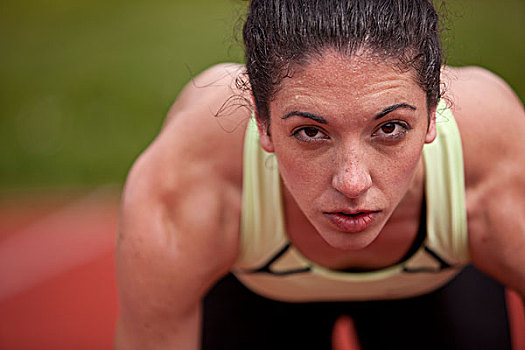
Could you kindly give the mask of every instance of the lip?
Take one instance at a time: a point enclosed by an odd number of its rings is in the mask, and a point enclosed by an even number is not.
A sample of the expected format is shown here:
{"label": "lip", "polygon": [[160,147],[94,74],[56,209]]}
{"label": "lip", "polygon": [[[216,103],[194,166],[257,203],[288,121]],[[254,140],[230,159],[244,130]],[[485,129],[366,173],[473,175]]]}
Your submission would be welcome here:
{"label": "lip", "polygon": [[354,210],[350,211],[342,210],[344,211],[330,212],[325,212],[324,214],[335,227],[342,232],[355,233],[361,232],[365,230],[373,224],[379,215],[380,211],[363,210]]}

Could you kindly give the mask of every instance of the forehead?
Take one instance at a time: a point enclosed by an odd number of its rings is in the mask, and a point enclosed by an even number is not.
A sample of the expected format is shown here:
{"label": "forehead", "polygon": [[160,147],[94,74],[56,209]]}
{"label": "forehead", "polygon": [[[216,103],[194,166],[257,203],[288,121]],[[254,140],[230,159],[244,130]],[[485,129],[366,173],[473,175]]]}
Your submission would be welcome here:
{"label": "forehead", "polygon": [[271,104],[272,108],[282,109],[289,105],[306,104],[321,107],[363,109],[377,108],[377,105],[385,105],[402,102],[416,104],[426,103],[426,94],[416,82],[414,69],[406,70],[399,69],[394,60],[385,60],[369,54],[364,53],[353,55],[349,57],[338,53],[328,51],[320,57],[313,58],[305,65],[294,67],[291,77],[284,78]]}

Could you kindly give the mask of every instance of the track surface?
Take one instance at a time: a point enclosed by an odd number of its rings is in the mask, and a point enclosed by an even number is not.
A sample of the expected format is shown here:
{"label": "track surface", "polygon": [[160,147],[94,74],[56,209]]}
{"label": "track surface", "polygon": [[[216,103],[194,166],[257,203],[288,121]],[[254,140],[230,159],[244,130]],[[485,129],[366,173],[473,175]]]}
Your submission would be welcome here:
{"label": "track surface", "polygon": [[0,205],[0,293],[0,349],[16,350],[21,349],[112,349],[114,327],[117,314],[117,303],[114,267],[114,241],[117,218],[117,195],[101,190],[88,195],[70,194],[47,199],[43,197],[3,200]]}
{"label": "track surface", "polygon": [[[117,222],[118,193],[102,189],[89,193],[70,193],[58,195],[37,195],[19,196],[0,199],[0,282],[0,349],[19,350],[112,349],[115,323],[118,311],[114,265],[114,242]],[[512,331],[513,349],[525,349],[525,318],[519,297],[513,293],[509,293],[508,300]],[[350,350],[354,341],[345,331],[351,324],[351,320],[341,319],[336,325],[334,332],[334,345],[337,350]]]}

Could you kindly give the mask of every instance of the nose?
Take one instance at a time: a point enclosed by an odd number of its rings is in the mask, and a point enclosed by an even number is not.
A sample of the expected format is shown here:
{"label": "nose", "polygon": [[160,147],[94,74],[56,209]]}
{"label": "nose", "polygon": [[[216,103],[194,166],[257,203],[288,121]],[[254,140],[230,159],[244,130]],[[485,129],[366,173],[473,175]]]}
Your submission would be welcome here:
{"label": "nose", "polygon": [[372,185],[372,179],[369,172],[364,164],[356,159],[347,159],[341,164],[343,164],[334,175],[332,179],[332,187],[344,195],[349,198],[357,198],[366,192]]}

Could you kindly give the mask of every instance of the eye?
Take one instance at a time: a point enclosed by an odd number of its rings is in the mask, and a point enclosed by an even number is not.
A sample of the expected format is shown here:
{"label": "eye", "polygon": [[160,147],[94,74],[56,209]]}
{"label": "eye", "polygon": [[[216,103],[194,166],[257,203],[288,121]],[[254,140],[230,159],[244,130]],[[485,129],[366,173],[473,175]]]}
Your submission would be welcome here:
{"label": "eye", "polygon": [[389,121],[379,126],[377,130],[371,135],[375,137],[380,137],[388,139],[399,139],[403,138],[407,131],[412,128],[407,124],[403,122],[399,121]]}
{"label": "eye", "polygon": [[307,142],[313,142],[318,141],[330,139],[329,138],[324,132],[319,129],[315,127],[301,127],[303,128],[296,129],[291,135],[300,141]]}
{"label": "eye", "polygon": [[391,134],[395,131],[396,125],[393,123],[388,123],[386,124],[385,124],[380,128],[383,133],[387,134]]}

